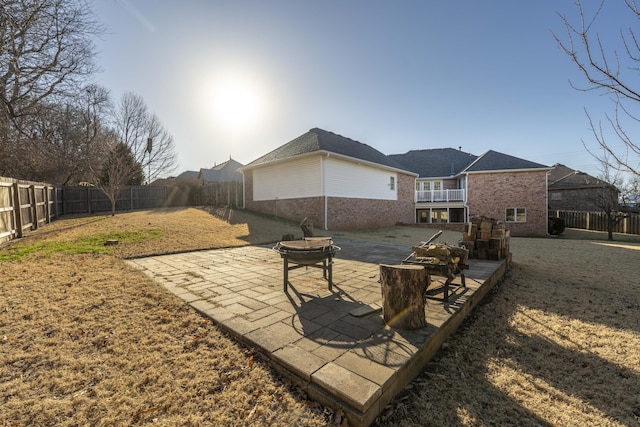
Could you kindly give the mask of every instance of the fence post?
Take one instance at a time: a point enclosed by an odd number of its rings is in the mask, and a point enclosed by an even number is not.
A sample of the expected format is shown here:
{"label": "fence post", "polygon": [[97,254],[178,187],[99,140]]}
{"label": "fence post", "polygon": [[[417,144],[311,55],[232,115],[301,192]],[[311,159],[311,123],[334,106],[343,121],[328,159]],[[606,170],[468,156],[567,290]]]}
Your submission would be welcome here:
{"label": "fence post", "polygon": [[14,213],[16,228],[16,234],[19,238],[23,237],[22,224],[23,223],[22,219],[22,215],[20,195],[20,188],[18,182],[13,182],[14,194]]}
{"label": "fence post", "polygon": [[32,214],[32,223],[31,227],[33,231],[34,230],[38,228],[38,222],[37,203],[35,187],[33,184],[29,186],[30,199],[31,205],[30,203],[30,207]]}
{"label": "fence post", "polygon": [[45,219],[45,224],[50,223],[50,217],[49,196],[49,186],[45,185],[43,190],[44,192],[43,196],[45,205],[44,209]]}
{"label": "fence post", "polygon": [[91,208],[91,190],[90,192],[91,187],[87,186],[86,189],[87,208],[88,214],[90,214],[92,213]]}

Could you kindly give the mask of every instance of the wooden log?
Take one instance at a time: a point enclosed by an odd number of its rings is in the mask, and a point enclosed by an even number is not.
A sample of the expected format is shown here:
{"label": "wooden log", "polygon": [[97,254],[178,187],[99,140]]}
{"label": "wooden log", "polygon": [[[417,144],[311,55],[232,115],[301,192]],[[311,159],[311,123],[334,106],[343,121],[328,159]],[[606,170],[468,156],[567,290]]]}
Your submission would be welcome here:
{"label": "wooden log", "polygon": [[397,329],[418,329],[427,326],[425,314],[425,294],[429,279],[424,267],[417,265],[380,265],[380,277],[383,301],[383,316],[386,324]]}

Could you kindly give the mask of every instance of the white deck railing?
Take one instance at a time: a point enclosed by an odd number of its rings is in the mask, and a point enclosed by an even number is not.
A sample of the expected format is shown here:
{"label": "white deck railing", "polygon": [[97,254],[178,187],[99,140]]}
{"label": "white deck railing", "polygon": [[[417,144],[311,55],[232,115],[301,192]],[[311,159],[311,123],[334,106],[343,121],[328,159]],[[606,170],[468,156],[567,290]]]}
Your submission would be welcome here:
{"label": "white deck railing", "polygon": [[420,203],[443,202],[459,202],[466,201],[466,195],[464,189],[451,189],[447,190],[423,191],[415,191],[416,202]]}

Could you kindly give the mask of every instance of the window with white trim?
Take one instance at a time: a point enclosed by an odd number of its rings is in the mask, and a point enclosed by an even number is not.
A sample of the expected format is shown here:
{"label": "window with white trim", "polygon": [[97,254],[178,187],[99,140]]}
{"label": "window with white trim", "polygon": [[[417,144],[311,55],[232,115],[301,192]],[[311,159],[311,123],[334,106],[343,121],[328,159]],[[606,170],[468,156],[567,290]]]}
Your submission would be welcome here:
{"label": "window with white trim", "polygon": [[391,176],[390,178],[389,185],[390,190],[395,190],[395,177]]}
{"label": "window with white trim", "polygon": [[507,208],[506,211],[505,220],[508,222],[526,222],[526,208]]}

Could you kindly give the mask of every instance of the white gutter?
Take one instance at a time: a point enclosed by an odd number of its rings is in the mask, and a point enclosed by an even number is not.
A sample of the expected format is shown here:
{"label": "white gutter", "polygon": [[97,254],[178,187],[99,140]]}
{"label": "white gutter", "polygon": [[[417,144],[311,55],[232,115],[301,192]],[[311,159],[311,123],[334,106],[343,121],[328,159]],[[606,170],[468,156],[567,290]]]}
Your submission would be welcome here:
{"label": "white gutter", "polygon": [[541,168],[535,168],[513,169],[491,170],[473,171],[469,171],[463,172],[466,174],[476,174],[497,173],[518,172],[522,172],[545,171],[549,171],[553,168],[548,167],[545,167]]}

